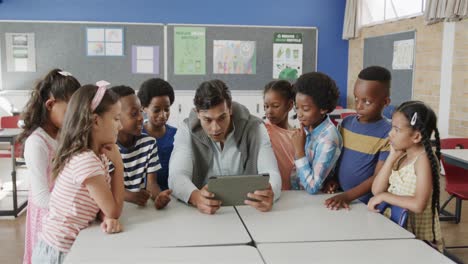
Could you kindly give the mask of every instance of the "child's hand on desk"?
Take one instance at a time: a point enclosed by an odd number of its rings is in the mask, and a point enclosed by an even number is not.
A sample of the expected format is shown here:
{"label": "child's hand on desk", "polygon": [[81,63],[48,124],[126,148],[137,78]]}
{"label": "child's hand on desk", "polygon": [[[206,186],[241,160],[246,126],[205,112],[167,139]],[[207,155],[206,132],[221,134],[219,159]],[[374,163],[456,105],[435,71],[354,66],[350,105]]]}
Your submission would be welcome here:
{"label": "child's hand on desk", "polygon": [[136,204],[140,206],[145,206],[147,202],[150,197],[150,193],[147,190],[143,189],[138,192],[135,192],[125,191],[125,201],[127,201]]}
{"label": "child's hand on desk", "polygon": [[367,206],[369,211],[379,212],[379,211],[376,207],[381,203],[383,202],[382,196],[383,192],[372,197],[368,202]]}
{"label": "child's hand on desk", "polygon": [[167,206],[167,205],[171,200],[170,195],[172,194],[172,190],[170,189],[166,189],[168,190],[163,191],[158,194],[154,200],[154,204],[156,209],[158,210],[163,208]]}
{"label": "child's hand on desk", "polygon": [[350,209],[349,204],[350,202],[345,193],[341,193],[326,200],[325,201],[325,206],[330,209],[333,210],[339,210],[340,208],[344,208],[348,210]]}
{"label": "child's hand on desk", "polygon": [[271,184],[270,184],[268,189],[262,190],[257,190],[253,193],[248,193],[248,198],[253,199],[255,200],[245,200],[244,203],[253,207],[260,211],[265,212],[269,211],[272,209],[274,197],[274,194],[272,190]]}
{"label": "child's hand on desk", "polygon": [[122,231],[123,229],[123,228],[118,219],[115,219],[104,217],[104,219],[102,223],[101,224],[101,228],[103,231],[104,232],[110,234],[114,233],[118,233]]}

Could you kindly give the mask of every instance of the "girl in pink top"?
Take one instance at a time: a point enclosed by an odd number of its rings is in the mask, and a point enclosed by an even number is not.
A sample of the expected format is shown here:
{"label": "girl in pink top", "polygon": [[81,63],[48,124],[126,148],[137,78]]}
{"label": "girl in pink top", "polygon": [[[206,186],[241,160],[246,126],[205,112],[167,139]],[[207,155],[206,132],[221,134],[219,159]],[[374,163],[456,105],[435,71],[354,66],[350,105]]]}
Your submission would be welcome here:
{"label": "girl in pink top", "polygon": [[22,142],[25,140],[24,149],[24,156],[30,178],[30,185],[28,199],[25,236],[25,245],[23,263],[27,264],[31,263],[31,257],[32,251],[36,243],[38,234],[41,230],[43,217],[47,213],[50,195],[53,185],[51,178],[51,171],[52,159],[55,154],[57,145],[56,138],[59,129],[62,125],[63,119],[69,99],[72,95],[80,86],[79,82],[69,73],[58,69],[54,69],[47,74],[44,78],[37,83],[22,115],[24,122],[24,129],[18,140]]}
{"label": "girl in pink top", "polygon": [[290,190],[291,188],[290,178],[294,171],[294,149],[291,138],[293,132],[288,121],[288,115],[292,108],[293,107],[295,94],[292,86],[288,81],[282,80],[277,81],[273,81],[267,84],[264,89],[264,108],[267,120],[265,124],[271,140],[273,150],[277,160],[282,180],[282,190]]}
{"label": "girl in pink top", "polygon": [[[55,156],[52,171],[52,177],[55,181],[55,186],[52,192],[49,204],[49,212],[43,223],[43,228],[33,252],[32,263],[62,263],[71,246],[81,230],[89,226],[98,214],[103,221],[101,225],[104,232],[111,233],[120,232],[122,228],[118,220],[122,210],[124,194],[123,173],[123,163],[116,142],[118,132],[121,128],[120,118],[121,106],[117,96],[106,88],[107,83],[98,82],[98,86],[88,85],[81,87],[72,97],[68,106],[63,125],[59,138],[59,146]],[[115,168],[110,176],[108,171],[109,159],[113,163]]]}

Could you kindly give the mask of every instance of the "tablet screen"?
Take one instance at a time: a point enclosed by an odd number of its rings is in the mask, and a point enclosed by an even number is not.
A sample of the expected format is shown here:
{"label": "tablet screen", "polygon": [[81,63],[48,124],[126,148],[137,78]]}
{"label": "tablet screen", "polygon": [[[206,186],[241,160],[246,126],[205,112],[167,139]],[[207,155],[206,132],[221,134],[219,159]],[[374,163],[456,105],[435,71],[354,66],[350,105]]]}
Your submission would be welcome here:
{"label": "tablet screen", "polygon": [[213,176],[209,178],[208,183],[208,191],[215,194],[215,199],[222,201],[222,206],[245,205],[244,200],[249,199],[246,195],[250,192],[253,192],[257,190],[266,190],[269,186],[269,174],[258,174],[254,175],[245,175]]}

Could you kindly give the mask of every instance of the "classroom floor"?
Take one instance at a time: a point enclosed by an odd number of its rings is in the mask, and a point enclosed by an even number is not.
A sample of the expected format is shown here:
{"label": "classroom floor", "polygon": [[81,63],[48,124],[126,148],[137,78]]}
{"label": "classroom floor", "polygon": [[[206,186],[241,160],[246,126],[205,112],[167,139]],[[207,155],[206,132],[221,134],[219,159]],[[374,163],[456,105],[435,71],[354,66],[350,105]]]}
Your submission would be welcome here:
{"label": "classroom floor", "polygon": [[[10,264],[11,263],[21,263],[23,255],[24,239],[25,225],[26,214],[22,213],[17,219],[7,218],[9,219],[0,217],[0,263]],[[468,246],[468,202],[464,202],[463,205],[461,222],[458,224],[451,222],[442,222],[441,225],[446,246]],[[463,249],[449,249],[448,251],[454,256],[464,263],[468,263],[468,248]],[[441,197],[441,204],[448,196],[447,192],[442,192]],[[441,180],[441,186],[445,186],[444,177]],[[449,210],[453,209],[453,205],[447,209],[449,209]]]}

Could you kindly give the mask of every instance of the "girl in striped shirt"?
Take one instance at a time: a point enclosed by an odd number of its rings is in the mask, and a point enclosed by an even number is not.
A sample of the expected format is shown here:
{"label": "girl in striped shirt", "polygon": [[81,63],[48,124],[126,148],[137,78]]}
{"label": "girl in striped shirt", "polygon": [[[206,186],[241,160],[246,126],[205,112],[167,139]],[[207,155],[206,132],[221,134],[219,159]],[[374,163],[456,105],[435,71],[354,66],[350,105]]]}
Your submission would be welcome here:
{"label": "girl in striped shirt", "polygon": [[[118,220],[122,210],[124,194],[123,173],[123,164],[116,142],[118,132],[121,128],[120,118],[121,106],[116,95],[105,88],[108,83],[101,81],[94,85],[87,85],[80,88],[72,97],[69,103],[62,128],[59,137],[59,146],[54,161],[52,175],[55,180],[55,186],[52,192],[49,204],[49,212],[44,221],[39,240],[33,252],[32,263],[62,263],[71,246],[81,230],[89,226],[98,214],[102,220],[101,226],[104,232],[109,233],[121,232],[122,228]],[[113,163],[115,168],[111,176],[108,171],[108,164],[109,160]]]}

